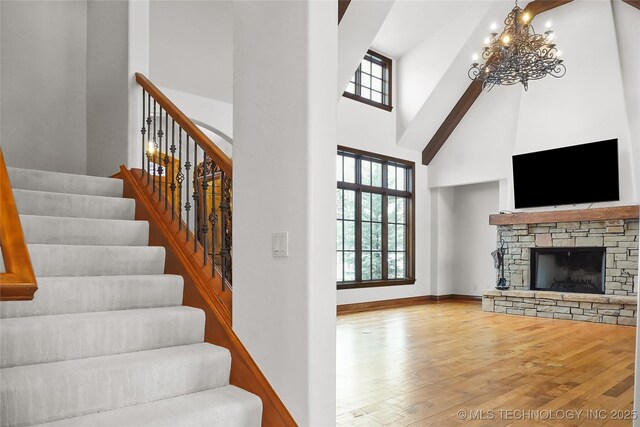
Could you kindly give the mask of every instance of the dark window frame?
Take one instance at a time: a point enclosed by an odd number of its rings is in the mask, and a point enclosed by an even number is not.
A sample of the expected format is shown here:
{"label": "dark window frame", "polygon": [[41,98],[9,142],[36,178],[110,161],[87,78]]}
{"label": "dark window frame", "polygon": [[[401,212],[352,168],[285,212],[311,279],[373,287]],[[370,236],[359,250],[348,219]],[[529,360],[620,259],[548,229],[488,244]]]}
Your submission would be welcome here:
{"label": "dark window frame", "polygon": [[[364,57],[381,66],[383,70],[383,76],[382,80],[383,90],[382,92],[383,102],[377,102],[365,97],[360,96],[362,87],[361,84],[361,72],[362,63],[359,64],[357,69],[354,74],[355,78],[355,93],[344,91],[343,96],[390,112],[393,110],[392,99],[393,92],[392,91],[393,86],[392,81],[392,59],[368,49],[367,54],[370,58]],[[384,101],[386,96],[387,102],[385,103]]]}
{"label": "dark window frame", "polygon": [[[337,289],[347,289],[405,285],[411,285],[415,283],[415,183],[415,163],[410,161],[338,145],[337,154],[355,158],[355,183],[337,181],[337,189],[350,190],[355,191],[355,239],[356,281],[337,281]],[[382,280],[361,280],[362,246],[362,192],[382,195],[382,248]],[[406,237],[405,278],[397,279],[384,279],[387,275],[388,233],[389,218],[387,210],[388,200],[387,196],[396,196],[406,198],[407,202],[406,213]],[[382,164],[382,187],[361,184],[361,164],[360,160],[365,160],[378,162]],[[388,189],[387,176],[388,165],[395,166],[401,166],[407,169],[406,184],[405,190]]]}

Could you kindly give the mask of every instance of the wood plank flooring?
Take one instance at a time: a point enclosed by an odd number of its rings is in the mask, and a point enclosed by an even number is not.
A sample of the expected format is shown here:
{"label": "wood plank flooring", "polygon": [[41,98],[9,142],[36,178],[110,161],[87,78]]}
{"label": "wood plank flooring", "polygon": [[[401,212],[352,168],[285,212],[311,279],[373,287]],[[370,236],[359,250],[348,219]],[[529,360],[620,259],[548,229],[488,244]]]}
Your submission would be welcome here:
{"label": "wood plank flooring", "polygon": [[[479,303],[446,302],[339,315],[337,332],[337,425],[342,426],[550,426],[630,426],[633,407],[635,328],[582,322],[514,316],[482,312]],[[458,412],[463,410],[466,420],[459,419]]]}

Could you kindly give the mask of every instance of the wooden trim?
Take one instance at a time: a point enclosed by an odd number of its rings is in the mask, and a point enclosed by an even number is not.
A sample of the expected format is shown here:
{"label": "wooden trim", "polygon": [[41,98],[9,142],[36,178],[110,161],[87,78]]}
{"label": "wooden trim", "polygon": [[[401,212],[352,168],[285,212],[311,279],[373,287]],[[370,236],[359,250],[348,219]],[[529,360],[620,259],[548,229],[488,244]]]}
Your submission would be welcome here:
{"label": "wooden trim", "polygon": [[447,295],[436,295],[412,297],[402,298],[387,300],[337,305],[337,315],[352,313],[371,311],[392,308],[399,308],[417,305],[439,303],[447,301],[452,301],[481,302],[482,296],[475,296],[455,294]]}
{"label": "wooden trim", "polygon": [[346,152],[348,154],[352,154],[359,155],[363,157],[367,157],[367,160],[382,161],[390,162],[395,163],[413,168],[415,167],[415,162],[385,155],[371,152],[359,149],[349,147],[341,145],[337,145],[337,150]]}
{"label": "wooden trim", "polygon": [[640,10],[640,0],[621,0],[624,2],[634,7],[639,10]]}
{"label": "wooden trim", "polygon": [[531,224],[542,223],[569,222],[582,221],[596,221],[626,219],[638,219],[640,216],[640,206],[636,205],[630,206],[621,206],[589,209],[567,210],[535,212],[524,212],[508,214],[494,214],[489,216],[489,225],[495,225]]}
{"label": "wooden trim", "polygon": [[150,81],[142,73],[136,73],[136,82],[152,96],[159,104],[179,125],[207,154],[220,168],[228,177],[232,178],[232,164],[231,159],[206,136],[199,127],[195,124],[177,107]]}
{"label": "wooden trim", "polygon": [[339,25],[346,12],[351,2],[351,0],[338,0],[338,23]]}
{"label": "wooden trim", "polygon": [[371,100],[349,92],[344,91],[342,96],[353,100],[359,102],[390,112],[394,109],[392,106],[381,103],[376,102]]}
{"label": "wooden trim", "polygon": [[377,280],[375,281],[351,282],[338,282],[337,287],[338,290],[345,289],[372,288],[370,287],[400,286],[401,285],[413,285],[417,279],[413,278],[408,278],[406,279]]}
{"label": "wooden trim", "polygon": [[[164,212],[164,201],[158,202],[156,197],[150,197],[151,187],[146,185],[146,179],[139,170],[129,170],[121,165],[120,176],[124,182],[124,196],[136,200],[136,220],[148,220],[150,227],[149,244],[153,246],[163,246],[166,250],[165,274],[178,274],[184,278],[184,295],[183,304],[202,309],[205,313],[205,341],[229,349],[232,356],[230,383],[257,395],[261,398],[263,406],[262,425],[266,427],[293,426],[297,425],[290,413],[240,340],[232,329],[230,308],[231,296],[230,289],[224,292],[220,291],[220,278],[211,279],[210,266],[202,266],[202,247],[197,254],[193,255],[193,240],[187,244],[184,235],[184,229],[177,233],[177,221],[171,221],[170,212]],[[228,304],[224,298],[229,298]]]}
{"label": "wooden trim", "polygon": [[[442,147],[482,92],[482,83],[476,80],[473,80],[433,136],[422,152],[422,165],[429,165],[433,159]],[[536,0],[531,2],[525,7],[524,11],[529,13],[532,20],[536,15],[573,1],[571,0]]]}
{"label": "wooden trim", "polygon": [[0,274],[0,301],[32,300],[37,288],[37,284],[21,225],[19,216],[7,170],[2,150],[0,147],[0,240],[2,247],[2,254],[5,268],[5,272]]}
{"label": "wooden trim", "polygon": [[[339,145],[336,152],[346,157],[350,157],[356,159],[356,178],[354,183],[339,181],[337,185],[337,189],[356,191],[356,280],[349,282],[337,282],[337,289],[349,289],[407,285],[411,285],[415,283],[415,194],[415,162]],[[388,223],[387,200],[386,196],[395,196],[407,199],[407,220],[405,224],[407,231],[406,270],[409,277],[400,279],[387,279],[371,281],[362,281],[360,275],[360,257],[357,255],[363,253],[360,246],[362,221],[359,209],[361,205],[361,192],[373,193],[382,195],[382,277],[387,277],[387,268],[386,259],[388,252],[387,248],[388,240]],[[359,160],[368,160],[383,163],[382,174],[382,186],[378,187],[361,184]],[[387,168],[388,164],[401,166],[406,170],[410,169],[410,176],[406,175],[406,190],[397,190],[386,188],[387,176]]]}

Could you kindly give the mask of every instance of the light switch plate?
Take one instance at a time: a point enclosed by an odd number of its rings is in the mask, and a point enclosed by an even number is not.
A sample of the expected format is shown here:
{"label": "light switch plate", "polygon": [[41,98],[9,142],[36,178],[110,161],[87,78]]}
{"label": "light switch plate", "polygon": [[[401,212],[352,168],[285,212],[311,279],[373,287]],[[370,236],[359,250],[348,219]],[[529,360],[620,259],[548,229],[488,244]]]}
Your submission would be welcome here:
{"label": "light switch plate", "polygon": [[289,253],[288,252],[288,232],[274,232],[272,235],[272,253],[274,257],[288,257]]}

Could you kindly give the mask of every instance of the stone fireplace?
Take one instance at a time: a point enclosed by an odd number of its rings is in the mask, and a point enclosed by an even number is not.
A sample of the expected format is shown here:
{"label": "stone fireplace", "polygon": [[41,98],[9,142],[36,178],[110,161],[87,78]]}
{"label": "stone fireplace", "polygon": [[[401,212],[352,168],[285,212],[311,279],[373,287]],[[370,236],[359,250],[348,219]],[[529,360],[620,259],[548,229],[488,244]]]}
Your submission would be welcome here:
{"label": "stone fireplace", "polygon": [[502,313],[630,325],[635,325],[638,278],[638,206],[578,210],[491,215],[490,223],[497,226],[497,239],[505,242],[505,277],[510,290],[488,290],[483,293],[483,310]]}

